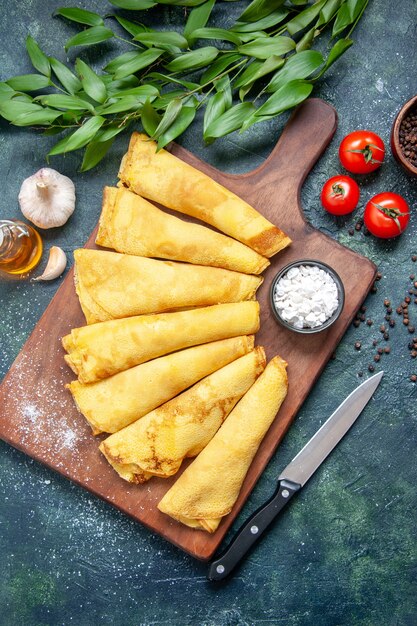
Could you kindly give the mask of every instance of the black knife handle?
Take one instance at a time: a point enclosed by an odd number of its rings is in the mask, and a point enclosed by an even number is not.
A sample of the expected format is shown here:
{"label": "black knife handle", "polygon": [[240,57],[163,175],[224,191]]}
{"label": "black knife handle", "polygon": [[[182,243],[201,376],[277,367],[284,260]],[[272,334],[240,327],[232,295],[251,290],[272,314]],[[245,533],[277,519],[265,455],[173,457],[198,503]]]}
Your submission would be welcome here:
{"label": "black knife handle", "polygon": [[292,497],[302,486],[286,479],[279,481],[277,489],[273,496],[250,517],[237,532],[235,536],[223,554],[210,564],[207,578],[212,581],[219,581],[228,576],[253,545],[260,537],[276,516],[289,501]]}

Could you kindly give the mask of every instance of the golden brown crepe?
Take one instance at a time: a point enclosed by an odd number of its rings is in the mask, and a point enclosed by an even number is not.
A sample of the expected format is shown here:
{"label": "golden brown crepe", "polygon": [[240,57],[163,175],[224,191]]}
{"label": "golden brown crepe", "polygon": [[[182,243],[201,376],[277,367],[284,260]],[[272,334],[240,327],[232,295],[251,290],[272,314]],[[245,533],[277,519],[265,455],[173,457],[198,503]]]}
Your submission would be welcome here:
{"label": "golden brown crepe", "polygon": [[290,244],[291,240],[285,233],[275,226],[247,203],[200,171],[164,150],[156,151],[157,145],[146,136],[135,132],[131,137],[128,151],[123,158],[119,172],[120,184],[140,195],[169,208],[197,218],[213,226],[257,251],[261,255],[270,257]]}
{"label": "golden brown crepe", "polygon": [[159,313],[187,308],[254,299],[255,293],[262,281],[260,277],[212,267],[157,260],[112,252],[87,249],[79,249],[74,251],[75,265],[75,284],[80,303],[88,324],[114,319],[149,313]]}
{"label": "golden brown crepe", "polygon": [[99,448],[121,477],[131,482],[140,483],[144,482],[153,476],[168,477],[177,472],[184,458],[196,456],[207,444],[237,402],[255,381],[265,367],[265,359],[264,350],[260,347],[218,370],[172,400],[149,413],[141,419],[103,441]]}
{"label": "golden brown crepe", "polygon": [[253,338],[243,336],[209,343],[176,352],[134,367],[97,382],[85,385],[75,381],[67,385],[78,408],[90,424],[95,435],[101,432],[114,433],[143,416],[212,372],[251,351],[254,343]]}
{"label": "golden brown crepe", "polygon": [[188,526],[214,532],[217,528],[222,518],[229,513],[238,497],[243,481],[262,440],[275,417],[287,393],[286,363],[278,356],[271,360],[264,371],[234,409],[210,442],[168,491],[158,505],[160,510]]}
{"label": "golden brown crepe", "polygon": [[91,383],[168,353],[196,345],[242,335],[255,334],[259,328],[259,304],[255,301],[224,304],[178,312],[137,316],[98,323],[74,329],[62,339],[63,346],[68,353],[64,358],[67,363],[78,376],[80,383]]}
{"label": "golden brown crepe", "polygon": [[125,188],[104,187],[102,211],[96,243],[123,253],[146,257],[154,257],[188,262],[195,264],[219,267],[249,274],[259,274],[269,265],[269,261],[249,247],[237,241],[203,226],[189,223],[162,211],[143,198]]}

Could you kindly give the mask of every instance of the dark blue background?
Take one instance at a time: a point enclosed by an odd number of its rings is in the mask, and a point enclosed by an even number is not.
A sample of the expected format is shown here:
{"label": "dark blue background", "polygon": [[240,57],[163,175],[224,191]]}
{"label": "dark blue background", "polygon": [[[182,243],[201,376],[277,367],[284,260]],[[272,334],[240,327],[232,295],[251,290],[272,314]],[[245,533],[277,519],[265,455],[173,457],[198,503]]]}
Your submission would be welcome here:
{"label": "dark blue background", "polygon": [[[384,381],[354,428],[229,582],[219,588],[206,582],[204,566],[97,499],[4,444],[0,444],[0,543],[1,549],[0,622],[6,626],[87,625],[91,624],[208,626],[285,625],[413,626],[417,623],[416,460],[416,386],[408,378],[417,368],[408,351],[409,333],[398,321],[389,338],[390,351],[375,368],[385,371]],[[377,294],[368,296],[366,315],[375,323],[349,329],[249,500],[234,528],[273,492],[276,476],[346,394],[357,385],[376,351],[371,341],[381,338],[379,327],[385,318],[384,297],[399,305],[410,285],[409,274],[417,270],[410,257],[417,252],[416,182],[407,177],[389,154],[382,169],[361,183],[363,200],[380,191],[389,190],[403,194],[413,208],[409,228],[397,241],[378,241],[357,231],[352,238],[347,231],[360,213],[340,224],[321,210],[319,199],[320,188],[328,177],[340,171],[336,150],[343,135],[359,127],[374,130],[388,143],[392,120],[402,103],[417,92],[417,4],[412,0],[371,0],[362,21],[354,33],[355,44],[322,80],[315,93],[335,106],[340,118],[335,138],[304,185],[302,196],[306,216],[315,226],[376,262],[382,275]],[[31,71],[24,49],[24,39],[29,32],[49,54],[64,60],[63,42],[78,30],[75,25],[50,16],[59,3],[42,0],[15,0],[1,4],[0,80]],[[59,245],[69,254],[84,243],[99,217],[102,185],[115,183],[118,164],[129,139],[124,134],[115,142],[111,154],[96,171],[82,175],[75,172],[80,160],[76,153],[54,159],[51,165],[74,179],[77,191],[77,210],[64,227],[44,233],[45,246]],[[25,282],[0,284],[0,376],[5,374],[59,285],[60,280],[49,284]],[[252,127],[248,134],[228,136],[206,149],[201,140],[201,119],[181,139],[182,144],[210,163],[229,172],[244,172],[259,165],[277,142],[283,119]],[[53,140],[1,123],[0,143],[1,217],[19,217],[17,198],[22,180],[46,164],[44,157]],[[164,27],[180,27],[184,9],[157,9],[143,19]],[[227,25],[241,10],[241,3],[222,3],[213,13],[217,22]],[[81,52],[81,56],[93,64],[104,54],[112,56],[113,44]],[[104,13],[112,11],[109,3],[91,0],[84,2],[64,2]],[[410,318],[417,326],[417,305],[410,306]],[[360,352],[353,348],[357,340],[363,342]]]}

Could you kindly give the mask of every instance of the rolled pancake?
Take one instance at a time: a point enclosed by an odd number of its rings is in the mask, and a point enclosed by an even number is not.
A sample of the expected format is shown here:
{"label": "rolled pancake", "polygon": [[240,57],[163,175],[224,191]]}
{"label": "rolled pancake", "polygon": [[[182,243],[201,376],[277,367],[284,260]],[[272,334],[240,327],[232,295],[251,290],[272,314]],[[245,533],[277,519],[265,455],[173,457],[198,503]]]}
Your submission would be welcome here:
{"label": "rolled pancake", "polygon": [[188,526],[214,532],[217,528],[222,518],[229,513],[238,497],[243,481],[262,440],[275,417],[286,395],[288,387],[285,362],[278,356],[271,360],[264,371],[234,409],[213,438],[195,460],[189,466],[164,496],[158,505],[158,509]]}
{"label": "rolled pancake", "polygon": [[270,257],[290,244],[291,240],[286,234],[270,222],[250,205],[203,173],[163,149],[157,152],[157,144],[146,136],[135,132],[131,137],[128,151],[123,158],[119,172],[120,184],[140,195],[171,209],[197,218],[213,226],[255,250],[263,256]]}
{"label": "rolled pancake", "polygon": [[204,226],[186,222],[159,209],[143,198],[124,188],[104,187],[102,210],[96,244],[113,249],[119,252],[146,257],[154,257],[188,262],[195,264],[219,267],[249,274],[259,274],[269,265],[269,261],[249,247],[231,238],[214,231]]}
{"label": "rolled pancake", "polygon": [[78,376],[80,383],[91,383],[163,355],[192,346],[237,336],[255,334],[259,328],[259,304],[254,300],[245,302],[224,304],[178,312],[137,316],[93,324],[74,329],[62,339],[63,346],[68,353],[64,358],[67,363]]}
{"label": "rolled pancake", "polygon": [[96,435],[102,432],[114,433],[125,427],[214,371],[251,351],[254,343],[253,337],[237,337],[190,348],[141,364],[100,381],[86,385],[75,381],[67,385],[79,410],[86,418]]}
{"label": "rolled pancake", "polygon": [[114,319],[149,313],[159,313],[194,307],[254,299],[256,291],[263,279],[259,277],[230,271],[225,269],[157,260],[105,251],[79,249],[74,251],[75,265],[75,284],[80,303],[88,324]]}
{"label": "rolled pancake", "polygon": [[213,373],[177,397],[151,412],[138,421],[106,439],[100,444],[100,449],[120,476],[129,482],[142,483],[154,476],[166,478],[177,472],[184,458],[196,456],[205,447],[237,402],[255,381],[265,367],[265,356],[263,348],[257,347],[254,351],[238,359]]}

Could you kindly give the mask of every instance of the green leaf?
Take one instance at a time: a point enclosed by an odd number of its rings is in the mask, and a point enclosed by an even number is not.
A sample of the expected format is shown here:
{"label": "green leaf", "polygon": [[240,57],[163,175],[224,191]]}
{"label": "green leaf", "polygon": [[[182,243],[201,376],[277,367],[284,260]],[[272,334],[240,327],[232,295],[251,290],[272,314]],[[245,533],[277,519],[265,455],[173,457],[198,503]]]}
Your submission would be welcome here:
{"label": "green leaf", "polygon": [[238,51],[242,54],[260,59],[266,59],[273,55],[279,56],[285,54],[294,49],[296,44],[291,38],[284,36],[278,36],[276,37],[260,38],[245,44],[239,47]]}
{"label": "green leaf", "polygon": [[170,46],[175,46],[179,48],[188,48],[188,41],[183,36],[176,32],[171,31],[169,32],[152,32],[140,33],[134,37],[135,41],[139,41],[141,43],[152,46],[153,45],[162,47],[167,45]]}
{"label": "green leaf", "polygon": [[104,142],[114,137],[120,133],[127,128],[128,124],[119,122],[112,124],[110,124],[104,128],[101,128],[97,133],[94,138],[94,142]]}
{"label": "green leaf", "polygon": [[36,91],[50,86],[50,79],[46,76],[38,74],[27,74],[8,79],[6,82],[11,88],[17,91]]}
{"label": "green leaf", "polygon": [[104,24],[102,17],[98,14],[90,11],[78,8],[58,8],[54,13],[54,15],[58,15],[66,18],[72,21],[83,24],[91,26],[99,26]]}
{"label": "green leaf", "polygon": [[152,106],[149,100],[144,104],[141,114],[141,119],[143,127],[146,133],[151,137],[154,133],[160,122],[161,117],[155,110]]}
{"label": "green leaf", "polygon": [[203,85],[211,81],[218,75],[225,71],[229,67],[242,60],[241,56],[237,53],[226,53],[216,59],[205,71],[201,77],[200,84]]}
{"label": "green leaf", "polygon": [[142,24],[130,21],[115,14],[116,19],[121,26],[134,37],[139,34],[148,31],[147,27]]}
{"label": "green leaf", "polygon": [[154,108],[158,110],[162,109],[166,109],[166,108],[172,100],[180,98],[185,102],[186,98],[186,92],[180,89],[176,89],[165,93],[160,96],[153,101]]}
{"label": "green leaf", "polygon": [[223,93],[225,98],[226,108],[232,107],[233,98],[230,78],[227,74],[220,79],[215,81],[214,84],[215,88],[218,93]]}
{"label": "green leaf", "polygon": [[81,98],[74,96],[70,96],[58,94],[49,94],[37,97],[36,100],[38,100],[45,106],[61,109],[67,109],[77,111],[77,110],[82,111],[88,110],[94,113],[94,108],[92,104]]}
{"label": "green leaf", "polygon": [[332,34],[333,38],[337,36],[344,30],[349,26],[354,23],[359,16],[361,12],[366,6],[368,0],[347,0],[347,2],[341,6],[339,10],[333,27]]}
{"label": "green leaf", "polygon": [[198,7],[193,9],[192,10],[189,15],[184,29],[184,35],[187,39],[190,45],[194,42],[194,38],[193,34],[195,30],[205,27],[207,23],[216,0],[208,0]]}
{"label": "green leaf", "polygon": [[105,121],[105,118],[100,116],[97,116],[90,118],[78,129],[74,132],[68,135],[60,141],[52,148],[48,154],[48,156],[65,153],[76,150],[83,147],[91,141]]}
{"label": "green leaf", "polygon": [[313,27],[305,33],[301,39],[297,42],[296,47],[296,52],[299,52],[307,50],[311,47],[315,37],[321,32],[315,28],[317,27],[313,25]]}
{"label": "green leaf", "polygon": [[101,114],[106,115],[132,110],[136,110],[140,109],[142,104],[141,100],[133,95],[129,95],[119,99],[115,102],[99,108],[97,112]]}
{"label": "green leaf", "polygon": [[204,135],[205,142],[210,142],[216,138],[226,135],[240,128],[245,121],[255,109],[254,104],[247,102],[237,104],[224,113],[219,117],[211,122]]}
{"label": "green leaf", "polygon": [[204,117],[203,132],[205,137],[207,129],[213,121],[220,117],[225,111],[227,107],[227,103],[224,91],[222,91],[217,93],[208,100],[205,111]]}
{"label": "green leaf", "polygon": [[7,83],[3,82],[0,82],[0,102],[5,100],[9,100],[16,94],[15,90],[10,87]]}
{"label": "green leaf", "polygon": [[132,50],[122,54],[118,56],[113,59],[104,67],[104,71],[111,74],[115,73],[119,68],[127,63],[132,60],[139,58],[141,52],[136,50]]}
{"label": "green leaf", "polygon": [[200,85],[197,83],[181,80],[172,76],[164,74],[160,72],[151,72],[147,74],[148,78],[157,80],[162,81],[163,84],[166,85],[173,83],[174,84],[178,84],[190,90],[199,89]]}
{"label": "green leaf", "polygon": [[205,1],[203,0],[158,0],[158,4],[163,4],[177,6],[190,7],[194,7],[200,5]]}
{"label": "green leaf", "polygon": [[13,120],[13,124],[17,126],[47,125],[51,123],[63,113],[60,111],[55,111],[51,109],[41,109],[43,110],[23,113],[19,115]]}
{"label": "green leaf", "polygon": [[154,86],[149,84],[150,85],[141,85],[132,89],[128,89],[112,94],[112,98],[118,98],[126,96],[135,96],[138,101],[142,101],[144,102],[148,99],[152,100],[158,97],[159,93],[158,89]]}
{"label": "green leaf", "polygon": [[103,26],[94,26],[77,34],[68,40],[65,45],[65,50],[68,51],[71,47],[80,46],[85,46],[92,45],[103,42],[113,37],[114,35],[113,31]]}
{"label": "green leaf", "polygon": [[283,8],[279,8],[268,15],[254,22],[241,22],[239,21],[233,26],[231,30],[235,32],[242,33],[249,33],[254,31],[263,30],[275,26],[286,18],[289,13],[287,9]]}
{"label": "green leaf", "polygon": [[75,62],[75,66],[84,90],[88,96],[97,102],[103,103],[107,97],[107,92],[105,84],[99,76],[83,61],[78,57]]}
{"label": "green leaf", "polygon": [[196,29],[193,33],[193,40],[204,39],[213,39],[217,40],[228,41],[236,45],[240,45],[242,43],[240,37],[236,34],[231,31],[225,29],[219,28],[202,28]]}
{"label": "green leaf", "polygon": [[294,80],[285,84],[274,93],[255,113],[255,117],[261,116],[275,116],[299,104],[309,96],[313,88],[312,84],[306,81],[300,80]]}
{"label": "green leaf", "polygon": [[239,17],[239,21],[250,22],[255,22],[269,15],[274,11],[279,8],[283,5],[285,0],[253,0]]}
{"label": "green leaf", "polygon": [[260,78],[270,73],[285,64],[283,58],[272,54],[266,61],[253,61],[238,78],[234,83],[234,87],[237,88],[253,83]]}
{"label": "green leaf", "polygon": [[157,4],[157,3],[152,0],[109,0],[111,4],[115,6],[123,9],[132,10],[142,10],[146,9],[151,8]]}
{"label": "green leaf", "polygon": [[36,69],[42,74],[50,78],[51,72],[51,67],[48,58],[45,54],[39,47],[36,41],[29,35],[26,39],[26,48],[33,66]]}
{"label": "green leaf", "polygon": [[329,22],[333,17],[340,7],[344,0],[327,0],[327,2],[320,12],[319,19],[316,25],[316,28],[319,28],[324,25],[329,23]]}
{"label": "green leaf", "polygon": [[328,0],[320,0],[314,3],[313,5],[309,6],[293,18],[286,24],[286,28],[290,35],[294,35],[308,26],[317,17],[324,6]]}
{"label": "green leaf", "polygon": [[194,106],[184,106],[177,117],[167,130],[167,131],[159,136],[157,149],[159,150],[161,149],[180,135],[189,127],[193,120],[196,114],[196,110]]}
{"label": "green leaf", "polygon": [[168,129],[178,116],[183,106],[183,101],[179,98],[175,98],[169,103],[163,116],[160,122],[155,130],[153,134],[153,138],[157,139]]}
{"label": "green leaf", "polygon": [[261,39],[270,36],[264,31],[256,31],[252,32],[240,32],[239,34],[243,42],[245,43],[253,41],[257,39]]}
{"label": "green leaf", "polygon": [[111,138],[106,141],[95,141],[90,143],[86,148],[80,170],[81,172],[85,172],[93,168],[102,160],[109,150],[114,141],[114,138]]}
{"label": "green leaf", "polygon": [[22,114],[38,112],[43,111],[43,108],[40,106],[31,102],[26,102],[20,101],[15,98],[8,100],[4,100],[0,102],[0,113],[2,117],[13,123],[16,118]]}
{"label": "green leaf", "polygon": [[167,69],[174,72],[188,70],[194,70],[207,65],[213,61],[218,56],[219,52],[217,48],[208,46],[197,49],[179,56],[166,65]]}
{"label": "green leaf", "polygon": [[136,53],[135,57],[118,67],[114,74],[115,79],[120,79],[134,73],[139,71],[155,62],[164,52],[164,50],[153,48],[140,53]]}
{"label": "green leaf", "polygon": [[285,83],[293,80],[304,79],[308,77],[320,67],[324,62],[322,54],[315,50],[305,50],[290,56],[287,60],[283,68],[276,73],[266,87],[266,92],[274,92]]}
{"label": "green leaf", "polygon": [[[103,81],[106,85],[107,91],[109,97],[113,97],[115,93],[129,89],[135,88],[140,85],[137,76],[131,75],[119,80],[111,80],[112,76],[111,78],[103,75],[101,77]],[[110,80],[108,83],[107,79],[109,78]]]}
{"label": "green leaf", "polygon": [[346,38],[345,39],[341,39],[335,43],[333,47],[332,47],[323,67],[317,78],[321,77],[338,58],[344,54],[349,47],[353,44],[353,40]]}
{"label": "green leaf", "polygon": [[69,69],[69,68],[58,60],[52,57],[47,57],[50,63],[53,71],[58,79],[62,85],[69,93],[73,95],[77,92],[82,88],[81,82],[79,80]]}

